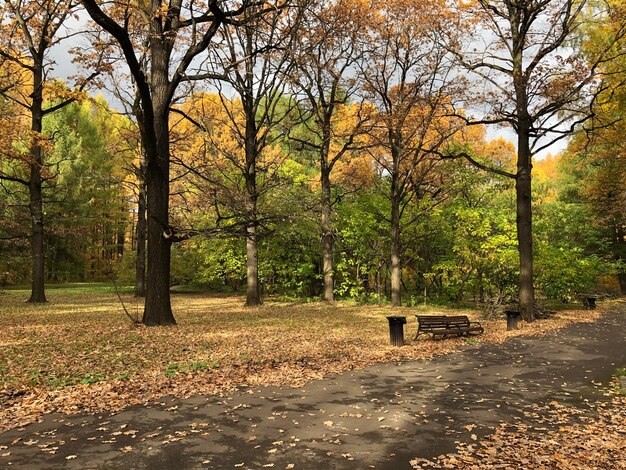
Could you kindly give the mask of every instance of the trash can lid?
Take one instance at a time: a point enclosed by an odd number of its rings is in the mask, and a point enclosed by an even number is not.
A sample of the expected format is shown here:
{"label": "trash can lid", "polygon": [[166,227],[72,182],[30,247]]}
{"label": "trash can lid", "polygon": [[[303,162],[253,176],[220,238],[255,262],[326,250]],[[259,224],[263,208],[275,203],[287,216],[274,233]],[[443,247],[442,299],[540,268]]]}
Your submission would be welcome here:
{"label": "trash can lid", "polygon": [[520,315],[520,311],[519,310],[508,309],[504,311],[507,316],[518,316]]}

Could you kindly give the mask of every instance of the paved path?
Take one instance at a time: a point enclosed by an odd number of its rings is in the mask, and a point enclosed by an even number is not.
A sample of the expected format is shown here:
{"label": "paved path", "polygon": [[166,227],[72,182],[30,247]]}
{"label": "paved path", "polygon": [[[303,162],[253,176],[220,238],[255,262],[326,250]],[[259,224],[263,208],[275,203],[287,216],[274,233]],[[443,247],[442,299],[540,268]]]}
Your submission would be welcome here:
{"label": "paved path", "polygon": [[409,469],[409,460],[417,456],[429,458],[454,450],[456,440],[468,442],[490,432],[499,422],[520,419],[519,407],[532,403],[543,404],[553,400],[574,404],[597,395],[591,381],[608,381],[615,369],[626,367],[626,304],[620,304],[596,323],[572,325],[555,335],[515,338],[502,345],[471,345],[464,351],[433,359],[396,364],[385,364],[311,383],[301,389],[267,388],[244,390],[225,399],[198,397],[186,400],[165,399],[162,403],[148,407],[134,407],[113,416],[47,416],[44,422],[0,435],[0,446],[9,444],[10,457],[0,457],[0,468],[152,469],[161,470],[252,468],[297,469]]}

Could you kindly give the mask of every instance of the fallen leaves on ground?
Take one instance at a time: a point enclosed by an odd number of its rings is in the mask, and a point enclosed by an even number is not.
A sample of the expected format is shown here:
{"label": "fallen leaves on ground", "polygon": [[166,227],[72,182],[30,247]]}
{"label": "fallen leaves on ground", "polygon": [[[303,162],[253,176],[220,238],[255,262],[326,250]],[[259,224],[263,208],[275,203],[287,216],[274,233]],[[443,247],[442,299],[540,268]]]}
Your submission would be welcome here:
{"label": "fallen leaves on ground", "polygon": [[[455,469],[468,470],[483,470],[509,468],[574,470],[581,469],[603,469],[626,470],[626,396],[616,396],[611,401],[592,404],[590,408],[573,408],[553,402],[546,406],[532,406],[524,413],[531,423],[502,423],[496,431],[478,444],[460,444],[456,453],[441,456],[432,460],[417,458],[410,462],[413,468]],[[532,424],[532,416],[541,418]]]}
{"label": "fallen leaves on ground", "polygon": [[[520,330],[506,332],[506,321],[481,320],[486,332],[470,341],[465,338],[411,341],[416,329],[415,316],[419,309],[342,303],[267,303],[260,308],[244,309],[242,298],[184,294],[173,296],[173,307],[179,325],[174,327],[131,326],[114,294],[49,291],[50,303],[45,305],[26,304],[18,291],[3,295],[0,321],[0,432],[35,421],[46,413],[117,412],[131,405],[152,402],[165,395],[184,398],[192,395],[225,393],[241,386],[282,385],[300,387],[310,380],[376,363],[423,358],[464,348],[476,343],[500,343],[514,335],[551,333],[573,322],[596,321],[600,312],[578,310],[561,312],[549,320],[520,325]],[[386,315],[407,315],[405,335],[409,345],[401,348],[390,348]],[[420,315],[452,313],[444,308],[419,308]],[[454,314],[466,314],[473,320],[481,319],[479,312],[454,310]],[[129,296],[125,300],[131,310],[141,310]]]}

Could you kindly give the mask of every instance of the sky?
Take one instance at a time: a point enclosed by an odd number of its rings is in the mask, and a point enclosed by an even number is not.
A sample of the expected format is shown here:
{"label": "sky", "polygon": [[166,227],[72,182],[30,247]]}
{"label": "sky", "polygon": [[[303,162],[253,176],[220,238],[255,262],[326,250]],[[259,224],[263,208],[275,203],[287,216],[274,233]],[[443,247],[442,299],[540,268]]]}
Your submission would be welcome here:
{"label": "sky", "polygon": [[[487,138],[491,140],[500,137],[504,138],[516,145],[517,137],[513,129],[509,128],[499,128],[495,126],[487,126]],[[563,152],[566,148],[568,139],[563,139],[540,152],[534,156],[534,160],[543,160],[549,155],[553,156]]]}

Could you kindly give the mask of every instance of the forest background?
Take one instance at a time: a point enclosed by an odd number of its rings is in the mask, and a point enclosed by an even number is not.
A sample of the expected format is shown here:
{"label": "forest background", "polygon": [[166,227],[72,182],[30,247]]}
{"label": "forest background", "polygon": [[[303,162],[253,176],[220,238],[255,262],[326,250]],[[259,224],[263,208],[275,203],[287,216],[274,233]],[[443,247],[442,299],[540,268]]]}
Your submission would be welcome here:
{"label": "forest background", "polygon": [[[467,77],[480,68],[471,31],[491,28],[492,41],[479,52],[483,58],[506,50],[524,25],[545,32],[539,43],[524,39],[521,47],[531,54],[549,48],[547,63],[527,75],[530,105],[541,100],[528,131],[535,144],[529,158],[546,143],[569,137],[566,151],[533,162],[532,286],[544,297],[566,300],[599,287],[613,293],[626,292],[626,152],[623,142],[625,105],[623,44],[624,2],[529,1],[469,2],[460,6],[432,1],[384,3],[341,0],[311,4],[210,2],[195,23],[193,8],[123,2],[124,9],[92,2],[6,2],[2,9],[0,116],[3,128],[0,159],[0,286],[33,284],[32,302],[45,301],[44,283],[115,281],[143,296],[147,285],[161,286],[149,272],[151,263],[168,286],[193,286],[219,292],[246,292],[246,305],[255,306],[267,295],[288,299],[341,299],[411,305],[429,301],[497,303],[518,297],[520,282],[519,220],[520,142],[487,138],[489,125],[510,127],[520,136],[520,119],[493,107],[508,100],[519,110],[514,56],[511,60],[511,89],[489,76]],[[82,44],[70,51],[86,73],[64,81],[55,76],[50,50],[80,33]],[[168,299],[155,297],[146,323],[172,323]],[[68,31],[62,26],[83,6],[94,20],[84,32]],[[506,10],[509,32],[495,27]],[[158,109],[161,82],[170,87]],[[156,206],[157,191],[165,192],[166,203]],[[103,96],[115,96],[115,110]],[[509,71],[493,59],[488,65]],[[510,22],[517,14],[523,25]]]}

